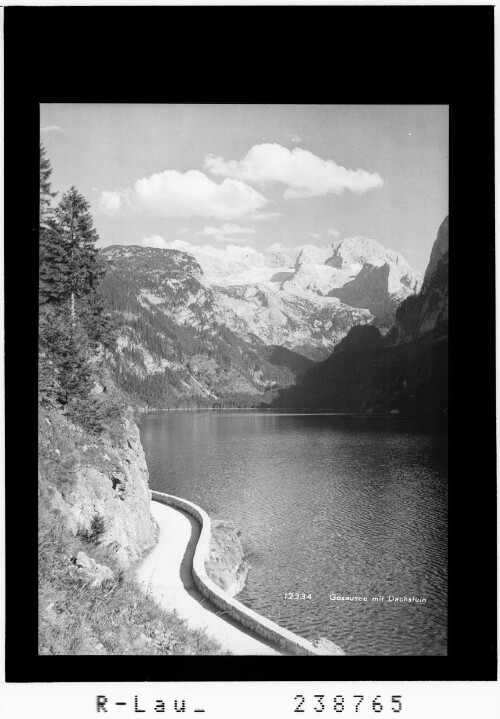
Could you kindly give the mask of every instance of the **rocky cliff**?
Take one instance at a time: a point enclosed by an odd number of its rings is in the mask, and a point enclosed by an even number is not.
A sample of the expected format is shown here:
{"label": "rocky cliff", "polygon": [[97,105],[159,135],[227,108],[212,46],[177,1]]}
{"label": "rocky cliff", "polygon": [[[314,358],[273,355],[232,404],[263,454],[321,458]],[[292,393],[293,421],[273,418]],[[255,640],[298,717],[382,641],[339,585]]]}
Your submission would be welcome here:
{"label": "rocky cliff", "polygon": [[217,288],[217,307],[216,312],[220,323],[230,328],[234,333],[248,341],[257,338],[264,345],[278,345],[313,358],[323,358],[345,335],[353,325],[370,323],[374,318],[367,309],[351,307],[336,299],[317,296],[313,299],[306,295],[302,296],[291,293],[276,293],[264,286],[254,285],[240,285]]}
{"label": "rocky cliff", "polygon": [[298,378],[293,368],[297,363],[282,365],[269,360],[268,346],[279,346],[315,361],[325,359],[354,326],[374,323],[385,330],[393,323],[395,311],[402,301],[418,291],[422,280],[401,255],[370,239],[356,237],[334,242],[324,248],[303,246],[294,263],[288,254],[279,250],[261,254],[249,247],[229,247],[225,250],[177,242],[172,244],[191,250],[133,246],[111,246],[101,251],[108,270],[103,286],[119,332],[117,350],[111,360],[121,385],[149,407],[225,406],[257,406],[270,401],[278,390],[291,385]]}
{"label": "rocky cliff", "polygon": [[237,308],[225,306],[215,288],[201,283],[203,272],[194,257],[179,251],[132,247],[111,247],[102,252],[108,263],[108,272],[103,285],[118,333],[117,349],[109,358],[121,386],[149,406],[162,408],[169,407],[211,406],[253,401],[259,403],[264,394],[276,387],[291,384],[295,379],[289,368],[276,367],[263,356],[264,342],[252,332],[251,322],[238,334],[233,330],[241,324]]}
{"label": "rocky cliff", "polygon": [[196,629],[191,630],[175,613],[166,612],[135,582],[135,566],[129,566],[156,542],[156,526],[151,517],[147,472],[137,427],[129,413],[112,421],[100,435],[88,433],[68,420],[60,410],[41,408],[39,417],[38,616],[38,651],[40,655],[154,655],[218,654],[222,651],[216,641]]}
{"label": "rocky cliff", "polygon": [[433,247],[420,294],[405,300],[397,310],[394,327],[390,335],[391,344],[396,345],[414,341],[432,333],[436,335],[447,336],[449,303],[448,292],[449,238],[449,218],[446,217],[440,227]]}
{"label": "rocky cliff", "polygon": [[365,262],[357,276],[340,288],[329,291],[329,296],[336,296],[349,306],[366,308],[374,315],[376,324],[383,327],[390,327],[394,320],[396,311],[403,300],[417,292],[421,282],[420,278],[408,268],[398,263],[391,263],[387,262],[379,266]]}
{"label": "rocky cliff", "polygon": [[371,313],[379,326],[390,326],[394,319],[396,309],[405,298],[416,293],[421,285],[422,278],[399,253],[384,247],[380,242],[367,238],[359,236],[333,242],[325,248],[310,246],[303,248],[296,260],[294,275],[284,280],[281,287],[288,292],[311,293],[339,298],[344,304],[354,308],[363,308]]}
{"label": "rocky cliff", "polygon": [[[395,324],[384,338],[377,327],[368,325],[353,327],[334,349],[330,357],[312,367],[295,386],[282,391],[275,402],[276,406],[286,406],[310,408],[326,408],[349,412],[402,412],[419,415],[446,417],[448,401],[448,217],[439,229],[421,290],[418,294],[407,297],[396,311]],[[378,273],[387,281],[394,268],[385,263],[377,268],[364,264],[364,270],[352,283],[357,291]],[[407,269],[402,265],[399,275],[399,284],[407,275]],[[375,286],[371,295],[372,299],[377,297]]]}
{"label": "rocky cliff", "polygon": [[39,490],[41,505],[58,514],[60,522],[74,535],[91,536],[112,554],[120,566],[125,567],[136,560],[155,543],[155,524],[150,514],[150,497],[148,485],[148,472],[137,426],[130,415],[116,420],[113,428],[98,437],[87,434],[83,429],[73,424],[62,414],[54,410],[39,412]]}
{"label": "rocky cliff", "polygon": [[205,564],[207,574],[214,582],[231,596],[235,596],[244,588],[247,575],[250,569],[250,565],[245,558],[245,551],[240,537],[241,533],[232,523],[220,520],[213,520],[209,554]]}
{"label": "rocky cliff", "polygon": [[[266,285],[213,285],[193,256],[180,251],[138,247],[113,246],[102,251],[109,268],[103,286],[118,332],[117,349],[110,359],[121,386],[152,407],[209,406],[253,402],[259,404],[269,392],[293,383],[296,377],[291,364],[281,365],[269,360],[268,345],[278,345],[312,358],[323,358],[354,324],[370,322],[373,316],[367,310],[348,307],[336,298],[319,297],[315,299],[277,292]],[[240,261],[248,264],[250,260],[245,255]]]}

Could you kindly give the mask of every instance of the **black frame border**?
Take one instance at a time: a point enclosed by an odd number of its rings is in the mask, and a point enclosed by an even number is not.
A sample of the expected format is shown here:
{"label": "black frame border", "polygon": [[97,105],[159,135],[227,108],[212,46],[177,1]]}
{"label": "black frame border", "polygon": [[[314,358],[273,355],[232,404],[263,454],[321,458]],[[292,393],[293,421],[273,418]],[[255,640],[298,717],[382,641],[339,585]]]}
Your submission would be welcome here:
{"label": "black frame border", "polygon": [[[493,10],[492,6],[398,7],[213,7],[8,7],[4,9],[5,87],[5,394],[6,430],[6,681],[11,682],[122,681],[433,680],[493,680],[497,678],[496,554],[494,136],[493,73]],[[45,657],[37,655],[36,529],[37,525],[36,384],[39,102],[131,102],[445,104],[450,106],[451,347],[450,374],[450,529],[449,652],[448,657],[285,657],[278,661],[271,657]]]}

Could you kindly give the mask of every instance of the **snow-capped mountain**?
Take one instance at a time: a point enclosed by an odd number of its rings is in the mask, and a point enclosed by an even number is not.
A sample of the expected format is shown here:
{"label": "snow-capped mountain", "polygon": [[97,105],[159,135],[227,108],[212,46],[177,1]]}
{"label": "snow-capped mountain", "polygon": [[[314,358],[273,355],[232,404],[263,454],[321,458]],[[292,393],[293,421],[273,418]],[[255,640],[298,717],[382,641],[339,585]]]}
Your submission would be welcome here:
{"label": "snow-capped mountain", "polygon": [[184,252],[192,256],[199,264],[203,272],[203,281],[205,285],[241,285],[266,283],[271,282],[274,275],[281,270],[293,271],[294,260],[283,251],[276,251],[261,253],[248,246],[244,247],[232,245],[224,249],[219,248],[208,245],[199,246],[181,241],[175,241],[165,249],[173,249]]}
{"label": "snow-capped mountain", "polygon": [[[396,320],[389,333],[383,337],[376,326],[354,326],[325,361],[317,363],[294,385],[282,391],[276,400],[277,406],[300,407],[311,409],[326,408],[338,411],[361,412],[400,412],[446,418],[448,403],[448,216],[440,226],[432,251],[421,290],[408,296],[396,310]],[[369,263],[364,255],[362,268],[356,278],[342,288],[345,297],[351,292],[360,294],[364,291],[373,302],[379,290],[382,299],[388,295],[380,290],[387,287],[397,293],[401,284],[413,288],[414,279],[404,262],[393,259],[378,266]],[[352,267],[352,255],[348,264]]]}
{"label": "snow-capped mountain", "polygon": [[[270,304],[296,304],[299,298],[309,302],[309,310],[313,304],[319,312],[329,305],[321,297],[335,297],[350,307],[369,311],[379,326],[388,328],[393,324],[395,310],[405,298],[418,292],[422,283],[422,278],[399,253],[385,248],[382,244],[374,240],[359,236],[333,242],[323,248],[312,245],[303,246],[295,260],[288,254],[282,251],[267,253],[258,252],[251,248],[233,246],[223,249],[206,246],[199,247],[179,242],[179,249],[183,249],[196,258],[203,271],[203,283],[208,286],[229,287],[239,287],[239,290],[226,290],[226,294],[241,297],[244,288],[253,287],[253,291],[245,290],[246,296],[254,298],[258,290],[268,297],[270,291],[276,298]],[[335,336],[334,344],[340,339]]]}
{"label": "snow-capped mountain", "polygon": [[202,284],[203,270],[192,256],[176,250],[165,250],[131,246],[113,246],[101,251],[109,269],[102,285],[117,331],[117,345],[111,359],[120,386],[152,407],[207,406],[234,404],[245,406],[256,403],[277,389],[291,384],[310,361],[291,352],[285,353],[273,352],[271,347],[249,331],[244,338],[238,335],[229,327],[236,324],[234,310],[220,304],[217,288]]}
{"label": "snow-capped mountain", "polygon": [[191,251],[134,246],[112,246],[101,251],[109,266],[105,289],[114,308],[119,331],[116,363],[121,370],[144,384],[160,383],[165,374],[174,397],[193,396],[215,401],[225,393],[259,394],[294,381],[291,369],[278,368],[267,360],[266,347],[277,346],[316,360],[325,358],[354,325],[374,323],[390,325],[397,304],[419,286],[420,278],[400,255],[371,240],[355,238],[333,243],[325,248],[303,247],[295,261],[287,252],[260,253],[248,247],[233,247],[223,250],[209,246],[195,247],[182,243]]}
{"label": "snow-capped mountain", "polygon": [[389,327],[394,320],[395,310],[406,297],[417,292],[420,287],[422,278],[399,253],[385,248],[377,241],[362,237],[355,237],[334,242],[324,249],[310,246],[303,249],[296,260],[294,274],[283,282],[281,288],[285,291],[299,294],[312,293],[340,298],[348,306],[368,309],[374,316],[379,325]]}
{"label": "snow-capped mountain", "polygon": [[303,354],[317,358],[326,356],[354,324],[364,324],[372,321],[373,317],[368,310],[349,307],[337,299],[319,296],[312,298],[274,290],[262,285],[236,285],[215,288],[217,300],[217,314],[221,322],[245,339],[257,337],[265,344],[282,346]]}
{"label": "snow-capped mountain", "polygon": [[367,308],[376,318],[379,326],[389,326],[393,323],[396,310],[404,299],[409,296],[415,294],[421,286],[421,278],[412,270],[403,265],[391,262],[386,262],[378,267],[366,261],[354,279],[344,284],[342,288],[330,290],[329,296],[337,297],[351,306]]}
{"label": "snow-capped mountain", "polygon": [[[260,266],[259,257],[246,257],[224,268],[233,275],[226,274],[224,284],[216,284],[214,280],[214,265],[209,265],[206,273],[192,255],[175,250],[167,250],[130,246],[111,246],[102,251],[110,271],[110,279],[124,284],[134,282],[133,295],[139,304],[150,311],[159,312],[178,326],[188,326],[198,331],[218,331],[221,326],[230,330],[243,340],[268,345],[279,345],[294,350],[300,348],[304,354],[321,354],[325,356],[353,324],[370,322],[373,318],[369,312],[363,309],[348,307],[336,298],[323,297],[313,294],[309,297],[281,291],[279,283],[270,278],[262,283],[244,283],[246,272],[266,269],[275,276],[277,267]],[[228,284],[237,269],[238,284]],[[224,270],[219,266],[218,270],[220,279]]]}

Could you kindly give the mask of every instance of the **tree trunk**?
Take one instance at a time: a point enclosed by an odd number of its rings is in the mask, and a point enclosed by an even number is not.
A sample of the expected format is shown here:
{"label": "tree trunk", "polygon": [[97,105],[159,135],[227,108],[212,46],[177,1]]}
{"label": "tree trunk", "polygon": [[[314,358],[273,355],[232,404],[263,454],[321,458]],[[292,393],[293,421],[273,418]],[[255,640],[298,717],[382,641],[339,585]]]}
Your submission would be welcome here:
{"label": "tree trunk", "polygon": [[[73,244],[73,200],[71,203],[70,235],[71,257],[72,266],[73,264],[73,254],[74,256],[73,249],[74,249]],[[74,330],[75,322],[75,301],[74,290],[71,293],[71,300],[70,304],[71,318],[72,329]],[[74,272],[74,268],[72,267],[72,268]]]}

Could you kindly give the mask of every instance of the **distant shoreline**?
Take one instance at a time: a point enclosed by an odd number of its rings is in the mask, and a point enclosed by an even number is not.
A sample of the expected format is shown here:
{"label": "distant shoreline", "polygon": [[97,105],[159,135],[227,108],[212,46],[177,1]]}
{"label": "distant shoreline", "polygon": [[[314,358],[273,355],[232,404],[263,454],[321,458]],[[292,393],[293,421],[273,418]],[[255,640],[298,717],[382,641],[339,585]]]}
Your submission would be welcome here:
{"label": "distant shoreline", "polygon": [[139,410],[141,415],[169,412],[210,413],[257,416],[299,416],[335,417],[340,420],[378,423],[378,426],[389,425],[395,428],[400,427],[417,428],[422,430],[443,433],[448,431],[448,415],[428,415],[405,413],[392,413],[388,412],[370,413],[341,412],[329,409],[316,409],[316,410],[296,408],[208,408],[143,408]]}
{"label": "distant shoreline", "polygon": [[176,408],[168,407],[164,408],[142,407],[138,409],[141,414],[155,412],[229,412],[241,412],[282,413],[302,415],[324,415],[367,418],[402,419],[424,419],[447,420],[448,415],[425,415],[390,411],[382,412],[346,412],[340,411],[330,408],[298,408],[276,407],[246,407],[242,408],[236,407],[216,407]]}

